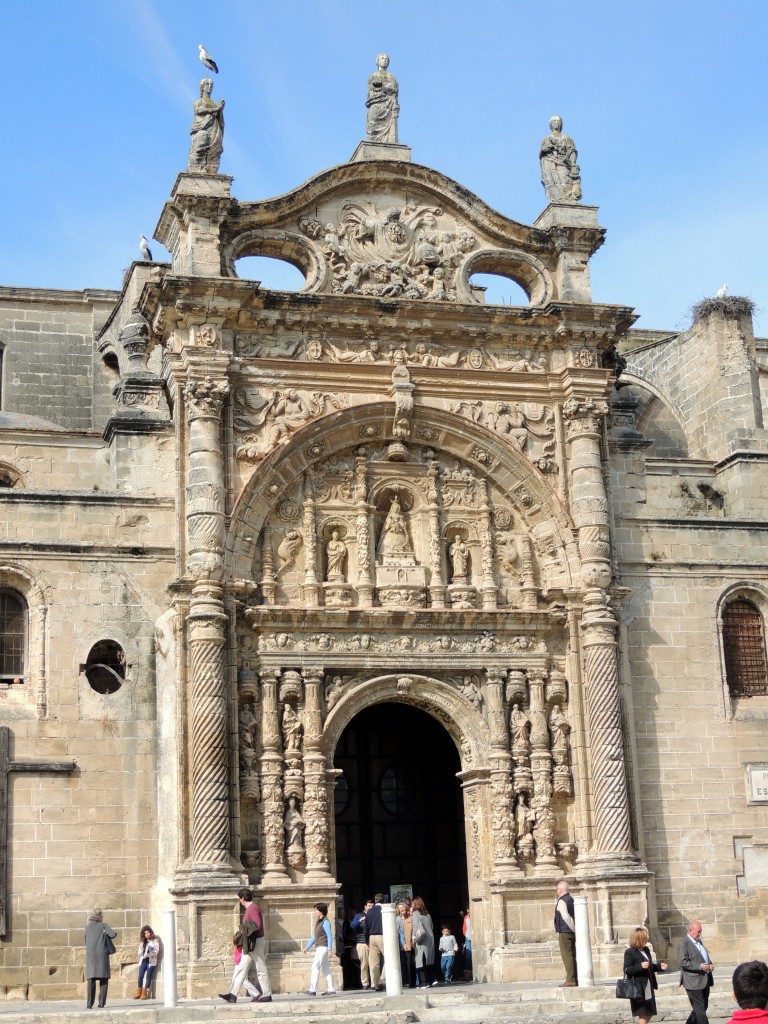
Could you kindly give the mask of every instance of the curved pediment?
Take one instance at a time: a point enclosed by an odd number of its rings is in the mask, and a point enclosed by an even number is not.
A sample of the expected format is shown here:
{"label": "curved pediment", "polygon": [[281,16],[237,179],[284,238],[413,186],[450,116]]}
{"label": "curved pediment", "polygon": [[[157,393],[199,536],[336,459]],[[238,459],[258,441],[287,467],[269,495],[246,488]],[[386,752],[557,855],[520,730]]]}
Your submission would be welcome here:
{"label": "curved pediment", "polygon": [[[558,264],[563,248],[563,231],[577,231],[577,227],[531,227],[506,218],[452,179],[424,166],[392,160],[352,162],[327,170],[285,195],[255,203],[233,203],[221,227],[222,270],[236,277],[236,261],[244,256],[263,255],[280,258],[297,266],[307,278],[303,291],[469,303],[482,303],[482,292],[471,285],[472,273],[494,272],[518,282],[535,306],[559,298]],[[602,241],[602,229],[590,227],[588,215],[578,227],[579,243],[588,258]]]}

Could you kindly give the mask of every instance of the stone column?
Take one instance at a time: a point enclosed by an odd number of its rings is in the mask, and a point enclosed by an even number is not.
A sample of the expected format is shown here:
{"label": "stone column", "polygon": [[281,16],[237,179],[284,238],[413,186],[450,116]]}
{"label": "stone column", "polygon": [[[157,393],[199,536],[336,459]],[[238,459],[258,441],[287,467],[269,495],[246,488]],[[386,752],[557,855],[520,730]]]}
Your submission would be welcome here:
{"label": "stone column", "polygon": [[578,986],[588,988],[594,986],[594,975],[590,935],[587,897],[582,895],[574,895],[575,939]]}
{"label": "stone column", "polygon": [[513,791],[511,775],[512,757],[509,751],[509,742],[504,703],[504,672],[490,667],[486,672],[485,694],[490,728],[491,748],[489,755],[490,773],[490,790],[493,854],[495,867],[500,881],[521,875],[515,856],[515,826],[513,812]]}
{"label": "stone column", "polygon": [[263,884],[287,882],[283,834],[283,800],[281,738],[279,722],[278,695],[278,678],[274,670],[262,671],[262,723],[261,727],[262,745],[261,769],[262,791],[262,847],[264,862]]}
{"label": "stone column", "polygon": [[530,808],[536,813],[533,834],[536,847],[536,864],[537,872],[544,870],[547,874],[557,863],[554,854],[554,816],[551,804],[552,797],[550,739],[545,706],[544,691],[547,673],[541,669],[531,669],[528,674],[530,701],[531,735],[531,768],[533,780],[533,795]]}
{"label": "stone column", "polygon": [[191,867],[194,871],[234,871],[230,856],[229,757],[229,722],[224,659],[227,623],[223,600],[224,494],[221,431],[222,404],[230,388],[225,377],[229,356],[211,353],[201,364],[185,351],[185,363],[188,373],[184,394],[189,425],[189,454],[186,499],[188,546],[187,572],[195,581],[192,588],[188,619],[189,653],[189,776],[191,787]]}
{"label": "stone column", "polygon": [[323,667],[308,667],[303,670],[305,689],[304,773],[305,781],[305,795],[304,814],[306,826],[306,845],[307,861],[306,882],[327,882],[332,880],[330,869],[330,836],[328,786],[325,757],[322,747],[322,685],[325,673]]}
{"label": "stone column", "polygon": [[357,564],[358,568],[357,592],[360,607],[371,608],[373,603],[374,584],[371,574],[369,508],[368,502],[367,469],[367,456],[365,448],[359,448],[356,453],[355,462],[354,494],[356,515]]}
{"label": "stone column", "polygon": [[443,568],[440,515],[439,484],[439,472],[437,459],[430,457],[429,466],[427,472],[427,503],[430,559],[430,581],[429,590],[432,608],[445,608],[445,595],[446,589]]}
{"label": "stone column", "polygon": [[396,917],[396,908],[393,903],[381,904],[384,954],[384,961],[386,965],[385,979],[387,996],[402,996],[402,980]]}
{"label": "stone column", "polygon": [[572,507],[582,564],[582,581],[586,588],[581,625],[584,660],[584,690],[589,737],[594,828],[590,857],[614,858],[619,855],[635,860],[632,849],[619,694],[617,622],[604,591],[611,583],[611,557],[607,498],[604,486],[601,455],[602,424],[608,403],[570,399],[565,403],[563,410],[570,450]]}
{"label": "stone column", "polygon": [[483,609],[496,609],[498,588],[495,581],[493,568],[494,556],[488,488],[487,480],[481,480],[480,485],[480,502],[478,526],[480,536],[482,568],[483,572],[482,593],[482,603]]}
{"label": "stone column", "polygon": [[316,608],[319,604],[319,597],[320,585],[318,581],[317,554],[317,525],[316,506],[313,481],[309,472],[305,473],[303,533],[305,564],[305,577],[302,589],[302,596],[307,606]]}
{"label": "stone column", "polygon": [[41,604],[37,610],[38,659],[36,697],[37,714],[40,719],[46,718],[48,710],[47,687],[47,669],[46,660],[47,638],[47,613],[48,609],[46,605]]}

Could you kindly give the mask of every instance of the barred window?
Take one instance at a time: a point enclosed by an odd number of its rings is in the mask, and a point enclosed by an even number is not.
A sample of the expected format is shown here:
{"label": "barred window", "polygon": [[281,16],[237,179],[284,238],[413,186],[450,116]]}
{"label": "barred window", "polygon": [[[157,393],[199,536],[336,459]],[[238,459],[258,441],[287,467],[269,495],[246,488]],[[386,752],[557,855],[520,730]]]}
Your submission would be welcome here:
{"label": "barred window", "polygon": [[745,698],[768,694],[768,669],[763,618],[758,608],[748,600],[740,598],[731,602],[725,607],[723,615],[723,641],[727,683],[732,698]]}
{"label": "barred window", "polygon": [[6,682],[23,681],[26,667],[28,610],[26,603],[22,597],[14,591],[0,590],[0,681]]}

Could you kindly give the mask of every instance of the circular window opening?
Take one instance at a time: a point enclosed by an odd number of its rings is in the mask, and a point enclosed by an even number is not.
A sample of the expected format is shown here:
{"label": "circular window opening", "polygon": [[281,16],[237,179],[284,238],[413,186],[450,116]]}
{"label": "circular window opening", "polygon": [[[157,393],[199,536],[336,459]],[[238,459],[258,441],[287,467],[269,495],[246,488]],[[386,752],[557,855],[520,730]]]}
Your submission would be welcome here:
{"label": "circular window opening", "polygon": [[342,774],[337,779],[334,791],[334,811],[337,816],[343,813],[347,808],[349,801],[349,785],[346,776]]}
{"label": "circular window opening", "polygon": [[482,273],[475,273],[470,276],[469,285],[473,295],[477,301],[489,305],[528,306],[530,302],[525,291],[516,281],[509,277],[500,274]]}
{"label": "circular window opening", "polygon": [[301,270],[292,264],[284,260],[268,256],[249,256],[239,258],[235,263],[235,270],[238,278],[258,281],[264,289],[284,291],[298,291],[305,285],[305,277]]}
{"label": "circular window opening", "polygon": [[401,764],[396,764],[386,768],[382,774],[379,788],[380,798],[385,810],[394,815],[402,815],[411,810],[415,802],[416,792],[413,776],[408,768]]}
{"label": "circular window opening", "polygon": [[82,668],[92,689],[98,693],[106,695],[118,692],[125,679],[126,656],[122,648],[116,641],[104,640],[95,644],[90,650],[87,661]]}

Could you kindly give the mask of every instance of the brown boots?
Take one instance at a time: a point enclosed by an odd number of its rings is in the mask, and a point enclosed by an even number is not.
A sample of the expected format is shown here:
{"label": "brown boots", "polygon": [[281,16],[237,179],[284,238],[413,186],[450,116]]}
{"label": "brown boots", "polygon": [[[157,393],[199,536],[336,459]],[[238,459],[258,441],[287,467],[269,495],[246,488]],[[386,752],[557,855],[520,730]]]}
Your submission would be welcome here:
{"label": "brown boots", "polygon": [[135,993],[132,998],[145,1000],[149,998],[149,992],[148,988],[137,988]]}

